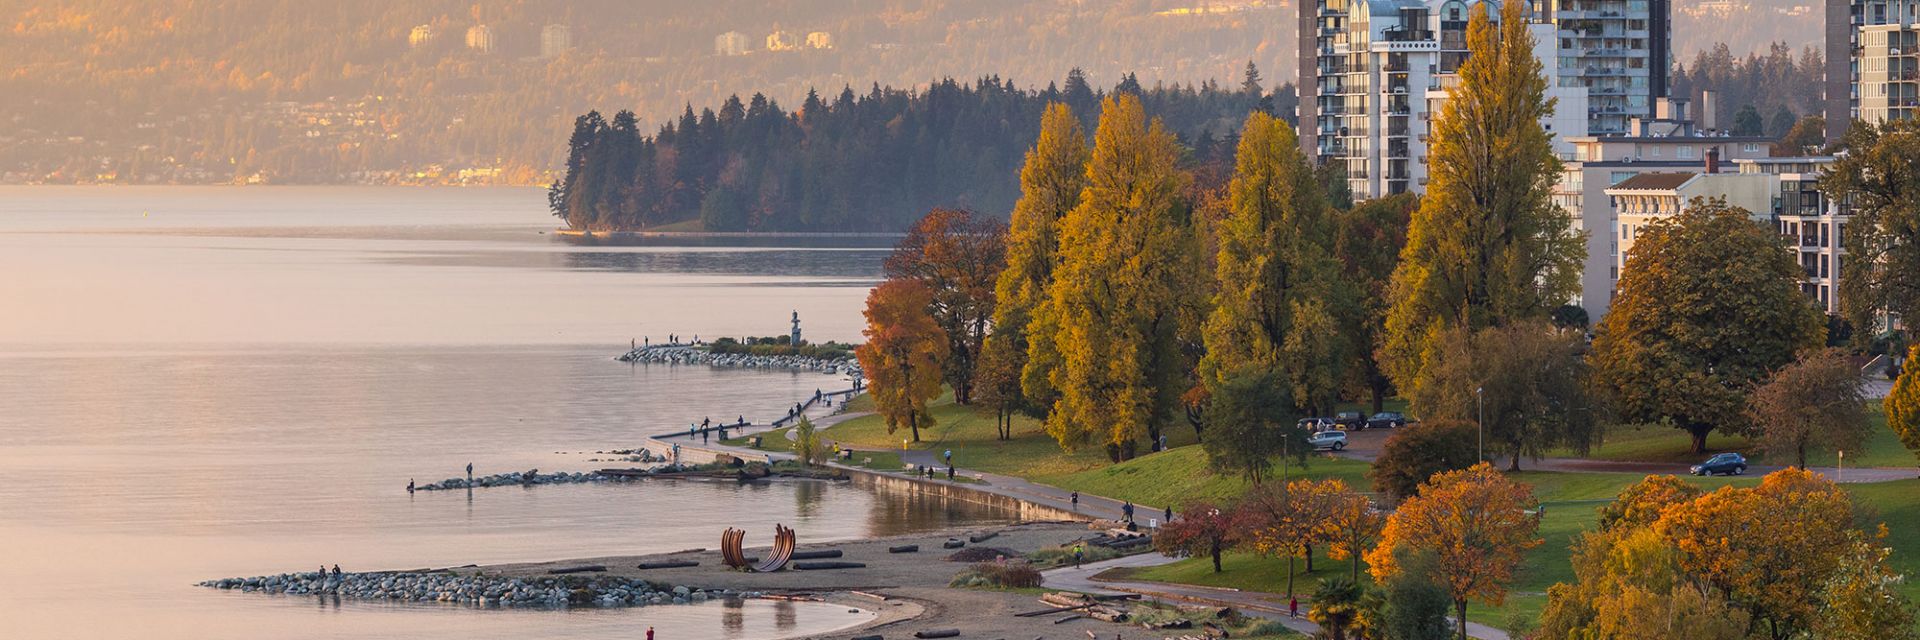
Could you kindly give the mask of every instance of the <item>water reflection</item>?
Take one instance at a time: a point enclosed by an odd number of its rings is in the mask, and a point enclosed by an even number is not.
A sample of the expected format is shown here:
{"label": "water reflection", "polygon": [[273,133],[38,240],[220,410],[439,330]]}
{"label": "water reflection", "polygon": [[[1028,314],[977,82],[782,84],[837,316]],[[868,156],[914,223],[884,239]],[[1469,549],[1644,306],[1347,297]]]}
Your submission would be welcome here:
{"label": "water reflection", "polygon": [[729,635],[737,635],[744,627],[745,618],[743,609],[744,601],[739,598],[727,598],[722,600],[722,628]]}
{"label": "water reflection", "polygon": [[794,493],[796,502],[796,515],[801,518],[811,519],[817,516],[823,499],[824,487],[822,482],[797,482]]}
{"label": "water reflection", "polygon": [[778,276],[782,278],[824,278],[857,280],[869,287],[888,251],[881,249],[744,249],[646,248],[603,250],[586,249],[562,250],[524,250],[508,246],[490,246],[464,250],[439,250],[415,248],[374,252],[373,261],[390,265],[442,267],[469,267],[698,275]]}
{"label": "water reflection", "polygon": [[775,628],[784,631],[792,630],[796,625],[797,614],[794,602],[785,600],[774,601]]}

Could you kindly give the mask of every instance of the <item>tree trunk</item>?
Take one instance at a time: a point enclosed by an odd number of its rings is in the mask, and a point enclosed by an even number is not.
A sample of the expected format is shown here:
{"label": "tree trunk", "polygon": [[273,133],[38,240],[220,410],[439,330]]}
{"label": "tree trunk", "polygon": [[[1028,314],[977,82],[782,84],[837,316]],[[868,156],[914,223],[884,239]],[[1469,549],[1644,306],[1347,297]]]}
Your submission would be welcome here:
{"label": "tree trunk", "polygon": [[1306,567],[1305,568],[1306,572],[1310,574],[1314,572],[1312,545],[1309,543],[1303,543],[1302,548],[1303,548]]}
{"label": "tree trunk", "polygon": [[920,442],[920,435],[918,430],[917,415],[910,415],[908,419],[911,431],[913,442]]}
{"label": "tree trunk", "polygon": [[1350,579],[1356,584],[1360,584],[1358,580],[1358,576],[1361,566],[1361,554],[1357,553],[1350,553],[1351,559],[1351,570]]}
{"label": "tree trunk", "polygon": [[1386,394],[1387,381],[1384,377],[1376,376],[1371,379],[1371,404],[1373,413],[1380,413],[1384,411],[1384,401]]}
{"label": "tree trunk", "polygon": [[1211,545],[1211,554],[1214,573],[1219,573],[1223,571],[1222,564],[1222,548],[1221,543],[1218,539],[1214,539]]}
{"label": "tree trunk", "polygon": [[1469,640],[1467,633],[1467,601],[1463,598],[1457,598],[1455,602],[1457,617],[1458,640]]}
{"label": "tree trunk", "polygon": [[1294,585],[1294,571],[1295,565],[1293,556],[1288,555],[1287,580],[1287,593],[1291,601],[1295,596]]}
{"label": "tree trunk", "polygon": [[1696,455],[1704,454],[1707,452],[1706,443],[1708,435],[1711,433],[1712,429],[1711,425],[1697,425],[1688,425],[1686,428],[1692,439],[1692,447],[1690,453]]}
{"label": "tree trunk", "polygon": [[1797,454],[1798,468],[1803,471],[1807,469],[1807,442],[1803,439],[1799,444],[1797,448]]}

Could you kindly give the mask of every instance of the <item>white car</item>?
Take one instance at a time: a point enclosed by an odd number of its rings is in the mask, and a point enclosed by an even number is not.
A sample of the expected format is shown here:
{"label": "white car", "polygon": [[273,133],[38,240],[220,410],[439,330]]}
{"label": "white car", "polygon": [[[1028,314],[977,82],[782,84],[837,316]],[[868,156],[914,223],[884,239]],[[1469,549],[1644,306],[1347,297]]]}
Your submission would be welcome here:
{"label": "white car", "polygon": [[1344,449],[1347,443],[1347,433],[1339,430],[1328,430],[1314,433],[1308,437],[1308,443],[1316,449],[1326,449],[1337,451]]}

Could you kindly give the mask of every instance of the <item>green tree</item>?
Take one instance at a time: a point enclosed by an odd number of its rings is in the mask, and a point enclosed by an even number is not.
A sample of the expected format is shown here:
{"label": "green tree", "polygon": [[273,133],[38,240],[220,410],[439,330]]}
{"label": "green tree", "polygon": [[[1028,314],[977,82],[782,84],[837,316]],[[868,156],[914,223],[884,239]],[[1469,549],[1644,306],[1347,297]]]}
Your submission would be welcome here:
{"label": "green tree", "polygon": [[1447,617],[1452,604],[1445,587],[1433,578],[1431,555],[1403,548],[1396,563],[1402,570],[1381,583],[1382,589],[1379,609],[1367,625],[1380,640],[1445,640],[1452,635]]}
{"label": "green tree", "polygon": [[940,394],[942,361],[946,357],[947,337],[926,309],[932,304],[933,293],[917,280],[886,280],[869,294],[866,308],[867,328],[862,332],[867,341],[856,349],[856,356],[871,384],[870,391],[877,411],[885,420],[889,435],[904,426],[911,431],[913,441],[920,441],[920,429],[935,424],[927,404]]}
{"label": "green tree", "polygon": [[1353,366],[1348,368],[1350,379],[1370,393],[1372,412],[1383,412],[1385,398],[1391,393],[1392,385],[1376,349],[1385,335],[1389,284],[1406,241],[1411,214],[1421,206],[1418,195],[1407,193],[1368,200],[1335,215],[1336,234],[1334,249],[1351,293],[1339,308],[1345,330],[1350,334],[1353,348]]}
{"label": "green tree", "polygon": [[828,460],[829,452],[823,444],[819,433],[810,419],[802,415],[794,428],[793,450],[796,456],[805,465],[822,465]]}
{"label": "green tree", "polygon": [[1389,375],[1403,393],[1415,391],[1438,334],[1447,327],[1485,328],[1518,319],[1545,316],[1575,294],[1586,251],[1582,234],[1572,230],[1570,216],[1551,201],[1551,190],[1560,175],[1560,164],[1539,121],[1551,113],[1555,103],[1546,97],[1547,82],[1534,53],[1523,1],[1508,0],[1497,25],[1490,21],[1483,4],[1474,7],[1467,34],[1469,56],[1459,69],[1460,84],[1452,89],[1434,124],[1428,189],[1411,221],[1407,243],[1392,279],[1383,353]]}
{"label": "green tree", "polygon": [[1219,389],[1210,395],[1210,405],[1205,413],[1207,437],[1201,443],[1214,469],[1238,472],[1252,482],[1260,483],[1268,473],[1271,458],[1285,449],[1303,462],[1308,452],[1304,433],[1298,428],[1290,400],[1283,390],[1283,382],[1270,369],[1249,366],[1218,383]]}
{"label": "green tree", "polygon": [[1717,428],[1730,433],[1746,433],[1746,393],[1771,371],[1790,362],[1800,349],[1818,346],[1825,340],[1822,316],[1799,290],[1800,269],[1778,233],[1752,220],[1746,211],[1717,200],[1696,199],[1680,213],[1654,222],[1641,230],[1622,271],[1615,300],[1600,325],[1592,353],[1596,380],[1613,396],[1613,406],[1628,420],[1668,423],[1692,435],[1692,453],[1704,453],[1707,435]]}
{"label": "green tree", "polygon": [[1843,238],[1847,252],[1841,271],[1840,296],[1842,311],[1853,325],[1861,328],[1881,326],[1879,314],[1886,312],[1906,318],[1920,318],[1920,121],[1906,119],[1851,127],[1843,143],[1849,152],[1834,163],[1821,181],[1821,188],[1830,198],[1851,203],[1852,215]]}
{"label": "green tree", "polygon": [[[1046,298],[1058,260],[1060,219],[1076,207],[1086,184],[1086,165],[1090,156],[1079,122],[1067,104],[1050,102],[1042,116],[1039,135],[1033,147],[1027,151],[1020,173],[1020,198],[1013,207],[1006,244],[1006,267],[999,275],[994,289],[997,302],[993,319],[993,333],[988,337],[986,359],[1000,361],[992,367],[995,376],[980,384],[1017,392],[1003,397],[1018,401],[1018,407],[1029,411],[1050,409],[1056,397],[1048,379],[1059,358],[1051,343],[1052,330],[1032,331],[1029,325]],[[1002,411],[1002,422],[1010,421],[1009,411]],[[1041,354],[1029,361],[1029,349]],[[1030,338],[1039,340],[1030,348]]]}
{"label": "green tree", "polygon": [[1773,149],[1773,156],[1801,156],[1818,154],[1826,144],[1825,135],[1825,117],[1815,114],[1801,118],[1782,134]]}
{"label": "green tree", "polygon": [[1192,362],[1182,346],[1182,330],[1199,301],[1194,298],[1200,282],[1197,239],[1182,192],[1189,177],[1178,169],[1179,145],[1157,120],[1149,122],[1138,99],[1129,93],[1105,99],[1087,174],[1089,182],[1076,208],[1061,220],[1060,258],[1048,299],[1036,316],[1035,326],[1052,329],[1059,362],[1049,377],[1059,396],[1046,422],[1048,432],[1069,449],[1097,438],[1116,462],[1134,456],[1140,437],[1154,438],[1172,418]]}
{"label": "green tree", "polygon": [[1792,363],[1776,371],[1750,395],[1749,415],[1756,425],[1761,447],[1770,455],[1793,454],[1797,467],[1806,468],[1809,449],[1815,447],[1844,451],[1855,450],[1869,437],[1873,428],[1865,409],[1864,376],[1848,359],[1844,351],[1836,348],[1806,350]]}
{"label": "green tree", "polygon": [[1779,105],[1775,110],[1768,123],[1766,135],[1776,138],[1784,138],[1798,121],[1797,116],[1784,105]]}
{"label": "green tree", "polygon": [[1813,629],[1815,637],[1825,640],[1915,640],[1920,637],[1920,631],[1916,631],[1916,608],[1899,587],[1905,577],[1893,570],[1888,563],[1892,551],[1877,539],[1856,531],[1851,536],[1838,567],[1825,586],[1822,609]]}
{"label": "green tree", "polygon": [[1764,125],[1761,115],[1753,105],[1749,104],[1741,107],[1733,116],[1732,133],[1737,136],[1760,136],[1765,135]]}
{"label": "green tree", "polygon": [[1306,618],[1320,626],[1327,640],[1346,640],[1352,636],[1349,632],[1361,619],[1365,590],[1353,580],[1345,577],[1336,576],[1323,579],[1313,594],[1311,607]]}
{"label": "green tree", "polygon": [[1478,422],[1484,418],[1486,439],[1495,447],[1504,448],[1511,460],[1508,470],[1518,471],[1522,455],[1537,459],[1550,449],[1565,447],[1582,454],[1600,440],[1598,402],[1589,392],[1589,369],[1584,358],[1586,342],[1581,331],[1557,329],[1545,320],[1527,320],[1470,333],[1458,328],[1445,331],[1424,377],[1427,381],[1410,395],[1410,407],[1423,418]]}

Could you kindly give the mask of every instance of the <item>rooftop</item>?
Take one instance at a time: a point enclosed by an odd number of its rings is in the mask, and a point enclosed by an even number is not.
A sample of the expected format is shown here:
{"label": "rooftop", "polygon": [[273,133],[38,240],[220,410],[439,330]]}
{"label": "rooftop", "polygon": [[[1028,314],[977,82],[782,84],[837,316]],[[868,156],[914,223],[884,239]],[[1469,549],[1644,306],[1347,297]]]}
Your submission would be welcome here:
{"label": "rooftop", "polygon": [[1691,172],[1649,172],[1634,175],[1625,179],[1609,188],[1608,191],[1615,190],[1667,191],[1676,189],[1694,178],[1698,174]]}

